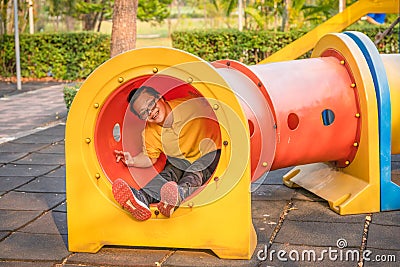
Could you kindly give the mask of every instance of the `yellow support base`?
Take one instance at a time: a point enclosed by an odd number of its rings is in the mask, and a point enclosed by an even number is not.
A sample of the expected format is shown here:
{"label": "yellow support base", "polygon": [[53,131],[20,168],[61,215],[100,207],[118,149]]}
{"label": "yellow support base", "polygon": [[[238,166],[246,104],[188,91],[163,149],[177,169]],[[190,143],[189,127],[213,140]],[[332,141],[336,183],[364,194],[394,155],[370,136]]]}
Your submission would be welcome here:
{"label": "yellow support base", "polygon": [[68,177],[76,177],[69,181],[69,195],[80,196],[75,198],[68,197],[68,230],[69,250],[76,252],[97,252],[103,245],[114,245],[200,249],[211,249],[219,258],[240,259],[250,259],[257,243],[257,237],[252,223],[250,203],[249,181],[250,177],[241,179],[240,183],[228,194],[219,200],[207,205],[192,208],[184,207],[178,209],[171,218],[156,218],[143,222],[135,221],[129,214],[124,211],[110,198],[103,195],[89,179],[84,179],[80,176],[75,176],[73,171],[69,170]]}
{"label": "yellow support base", "polygon": [[379,186],[370,185],[364,180],[346,173],[335,168],[326,163],[316,163],[307,165],[297,166],[283,176],[283,183],[289,187],[302,187],[326,200],[329,204],[330,208],[341,215],[360,213],[379,212],[380,210]]}

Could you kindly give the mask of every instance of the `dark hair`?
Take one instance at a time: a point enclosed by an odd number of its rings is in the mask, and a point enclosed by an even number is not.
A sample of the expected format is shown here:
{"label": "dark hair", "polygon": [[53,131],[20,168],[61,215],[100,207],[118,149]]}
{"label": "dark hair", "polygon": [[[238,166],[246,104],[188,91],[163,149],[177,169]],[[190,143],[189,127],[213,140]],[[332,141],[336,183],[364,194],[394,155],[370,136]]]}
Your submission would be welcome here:
{"label": "dark hair", "polygon": [[160,98],[160,93],[156,91],[153,87],[146,86],[142,86],[138,88],[134,88],[129,94],[127,98],[127,100],[129,104],[130,111],[136,115],[136,116],[140,116],[139,115],[133,107],[134,102],[135,102],[140,95],[145,92],[157,98]]}

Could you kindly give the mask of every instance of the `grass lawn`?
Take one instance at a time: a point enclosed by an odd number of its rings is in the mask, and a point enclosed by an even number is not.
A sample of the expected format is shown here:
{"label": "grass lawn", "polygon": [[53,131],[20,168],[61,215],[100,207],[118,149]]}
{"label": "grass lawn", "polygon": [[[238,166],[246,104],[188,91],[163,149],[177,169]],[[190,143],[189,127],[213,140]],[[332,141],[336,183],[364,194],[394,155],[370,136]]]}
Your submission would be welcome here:
{"label": "grass lawn", "polygon": [[153,46],[157,46],[172,47],[171,39],[166,37],[167,38],[137,38],[136,43],[136,48],[146,47]]}

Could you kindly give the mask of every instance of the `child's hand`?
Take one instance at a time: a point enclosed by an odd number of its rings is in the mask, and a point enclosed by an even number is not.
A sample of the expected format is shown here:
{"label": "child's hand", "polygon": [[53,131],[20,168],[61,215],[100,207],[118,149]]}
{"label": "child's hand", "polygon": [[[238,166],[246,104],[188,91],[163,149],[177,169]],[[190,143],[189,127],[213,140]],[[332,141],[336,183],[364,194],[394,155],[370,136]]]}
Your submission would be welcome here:
{"label": "child's hand", "polygon": [[134,159],[129,152],[127,152],[115,150],[114,152],[116,156],[116,161],[117,163],[121,161],[124,164],[129,167],[132,166],[133,166],[134,160]]}

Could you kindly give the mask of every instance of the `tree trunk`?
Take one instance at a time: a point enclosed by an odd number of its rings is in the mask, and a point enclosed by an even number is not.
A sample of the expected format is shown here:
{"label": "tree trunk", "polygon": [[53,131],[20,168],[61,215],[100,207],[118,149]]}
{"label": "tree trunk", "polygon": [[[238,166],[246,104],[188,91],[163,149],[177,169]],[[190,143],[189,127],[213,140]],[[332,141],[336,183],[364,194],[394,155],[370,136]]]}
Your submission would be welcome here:
{"label": "tree trunk", "polygon": [[283,9],[282,20],[282,24],[281,31],[286,32],[289,28],[290,12],[291,4],[291,0],[283,0],[284,10]]}
{"label": "tree trunk", "polygon": [[114,10],[112,23],[111,46],[111,58],[121,53],[135,48],[136,44],[136,20],[137,14],[138,0],[115,0],[114,6]]}
{"label": "tree trunk", "polygon": [[339,12],[343,12],[346,7],[346,0],[339,0]]}
{"label": "tree trunk", "polygon": [[86,31],[91,31],[92,29],[90,23],[91,25],[91,14],[84,14],[83,17],[82,22],[83,20],[83,30]]}
{"label": "tree trunk", "polygon": [[97,12],[92,12],[94,13],[86,14],[83,17],[83,30],[86,31],[94,31],[96,23],[98,19],[99,13]]}
{"label": "tree trunk", "polygon": [[106,9],[105,7],[106,3],[106,0],[102,0],[101,3],[101,4],[103,7],[100,13],[100,15],[98,19],[97,28],[97,32],[100,32],[101,28],[101,25],[104,17],[104,13]]}
{"label": "tree trunk", "polygon": [[75,30],[75,18],[74,18],[71,16],[66,15],[65,17],[66,27],[67,32],[71,32]]}

